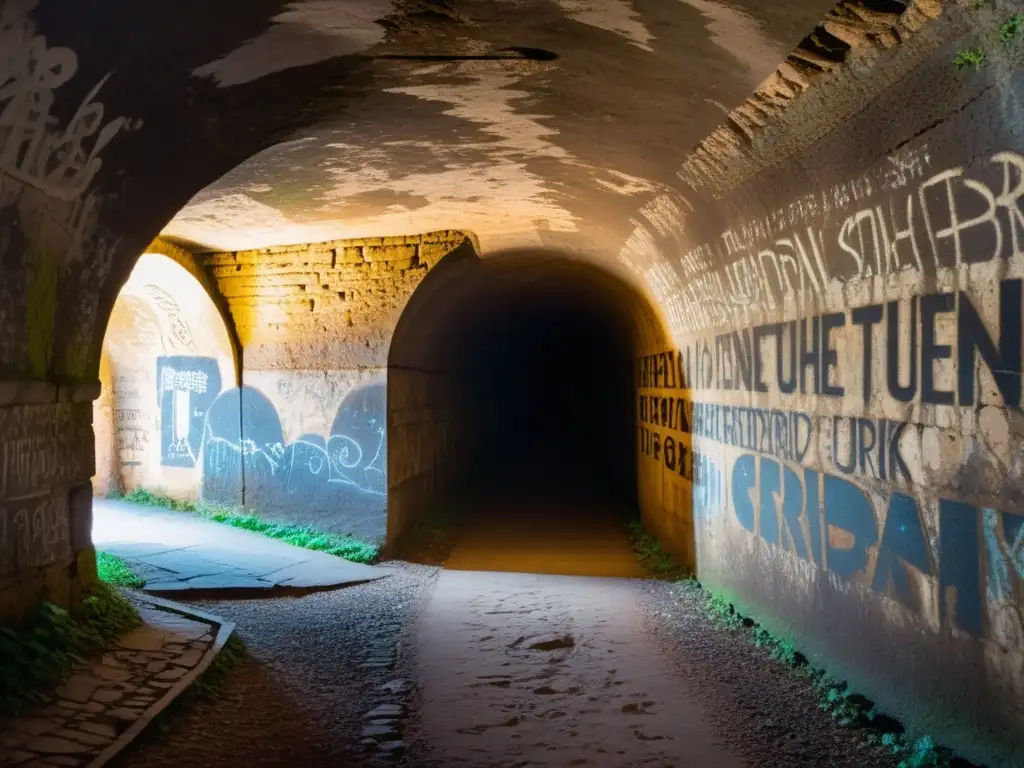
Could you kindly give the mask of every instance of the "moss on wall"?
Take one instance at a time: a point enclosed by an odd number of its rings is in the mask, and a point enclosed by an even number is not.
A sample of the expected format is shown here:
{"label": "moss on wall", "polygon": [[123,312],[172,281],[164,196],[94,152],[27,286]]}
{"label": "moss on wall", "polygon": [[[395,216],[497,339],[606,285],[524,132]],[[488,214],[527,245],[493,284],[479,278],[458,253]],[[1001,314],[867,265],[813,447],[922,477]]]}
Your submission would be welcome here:
{"label": "moss on wall", "polygon": [[26,300],[26,327],[28,343],[28,372],[33,378],[44,379],[48,371],[53,347],[57,306],[57,289],[59,269],[55,261],[46,252],[35,252],[30,254],[31,267]]}

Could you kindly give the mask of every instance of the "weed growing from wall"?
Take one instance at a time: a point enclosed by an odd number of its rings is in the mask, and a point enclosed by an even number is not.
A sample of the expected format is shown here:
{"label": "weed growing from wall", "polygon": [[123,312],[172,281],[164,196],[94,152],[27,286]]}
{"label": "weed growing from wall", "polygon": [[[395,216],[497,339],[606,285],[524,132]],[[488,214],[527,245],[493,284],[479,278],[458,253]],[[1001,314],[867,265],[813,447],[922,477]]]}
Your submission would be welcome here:
{"label": "weed growing from wall", "polygon": [[1016,41],[1020,36],[1024,27],[1024,15],[1017,13],[1001,25],[999,32],[1000,41],[1005,45],[1009,45]]}
{"label": "weed growing from wall", "polygon": [[[1018,12],[1008,18],[999,26],[992,44],[1000,46],[1005,49],[1018,42],[1024,32],[1024,15]],[[985,46],[979,46],[974,48],[958,50],[953,60],[954,67],[960,71],[968,67],[980,68],[988,60],[989,56]],[[978,10],[984,5],[980,3],[973,6],[974,10]]]}
{"label": "weed growing from wall", "polygon": [[207,519],[264,535],[300,547],[336,556],[354,562],[367,564],[375,562],[379,556],[379,547],[352,537],[320,531],[311,526],[270,522],[239,509],[200,502],[180,501],[156,494],[146,489],[138,488],[125,495],[114,495],[110,497],[141,505],[158,507],[178,511],[195,513]]}
{"label": "weed growing from wall", "polygon": [[955,765],[967,768],[970,764],[954,755],[952,751],[935,743],[931,736],[910,737],[898,721],[878,711],[870,699],[851,690],[847,682],[836,680],[821,669],[810,666],[807,657],[796,649],[789,640],[777,636],[751,618],[742,616],[728,598],[705,589],[698,581],[692,579],[679,581],[680,588],[697,593],[698,601],[707,616],[716,624],[726,630],[744,632],[746,639],[758,647],[765,648],[773,658],[792,668],[799,674],[807,677],[820,696],[820,708],[831,716],[840,727],[863,730],[866,740],[885,747],[900,758],[899,768],[950,768]]}
{"label": "weed growing from wall", "polygon": [[42,604],[26,628],[19,630],[0,626],[0,716],[16,716],[29,706],[47,703],[48,694],[74,666],[92,654],[102,651],[119,635],[142,624],[138,613],[122,594],[104,584],[97,584],[84,599],[81,615],[73,616],[63,609],[49,603]]}
{"label": "weed growing from wall", "polygon": [[956,54],[953,62],[955,66],[959,71],[969,66],[980,68],[987,58],[985,50],[979,47],[960,51]]}

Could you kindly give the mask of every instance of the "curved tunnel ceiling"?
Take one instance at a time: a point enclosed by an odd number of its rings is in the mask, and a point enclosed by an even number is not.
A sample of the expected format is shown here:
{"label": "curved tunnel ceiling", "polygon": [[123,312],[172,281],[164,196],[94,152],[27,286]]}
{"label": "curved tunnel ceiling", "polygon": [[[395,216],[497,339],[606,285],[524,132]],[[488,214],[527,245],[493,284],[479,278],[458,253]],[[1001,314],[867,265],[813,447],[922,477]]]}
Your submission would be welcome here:
{"label": "curved tunnel ceiling", "polygon": [[[236,250],[349,237],[387,236],[439,229],[463,229],[475,233],[483,251],[543,245],[612,258],[631,231],[630,216],[670,185],[686,155],[764,81],[834,5],[830,0],[765,3],[749,0],[299,0],[274,9],[263,32],[196,68],[192,74],[225,90],[258,84],[264,77],[339,57],[356,57],[368,62],[371,75],[353,98],[350,88],[337,110],[238,166],[198,194],[166,227],[163,234],[211,250]],[[537,49],[533,61],[509,49],[515,47]]]}
{"label": "curved tunnel ceiling", "polygon": [[466,245],[444,258],[419,285],[401,315],[389,349],[388,369],[404,368],[427,371],[451,371],[464,364],[465,350],[471,339],[490,332],[494,326],[513,326],[537,322],[534,315],[555,308],[563,315],[588,316],[594,324],[617,329],[625,346],[633,349],[635,359],[649,349],[659,349],[668,336],[658,311],[631,285],[608,272],[583,261],[564,257],[558,252],[537,249],[504,251],[482,260]]}

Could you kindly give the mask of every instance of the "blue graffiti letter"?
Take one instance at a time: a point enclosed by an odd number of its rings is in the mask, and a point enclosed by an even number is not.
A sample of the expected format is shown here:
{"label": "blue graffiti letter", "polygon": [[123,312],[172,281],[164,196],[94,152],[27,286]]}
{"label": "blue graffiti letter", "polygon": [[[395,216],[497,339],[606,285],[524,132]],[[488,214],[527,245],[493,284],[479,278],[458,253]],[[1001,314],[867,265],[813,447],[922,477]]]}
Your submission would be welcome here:
{"label": "blue graffiti letter", "polygon": [[979,513],[976,508],[963,503],[940,498],[939,564],[940,614],[944,625],[952,612],[955,626],[979,638],[982,633],[981,589],[979,555]]}
{"label": "blue graffiti letter", "polygon": [[[828,527],[826,538],[827,556],[827,567],[842,578],[850,578],[867,566],[868,548],[877,542],[878,532],[872,506],[865,494],[854,484],[834,476],[824,474],[824,500],[825,520]],[[847,534],[852,540],[842,535]]]}
{"label": "blue graffiti letter", "polygon": [[750,532],[755,532],[755,511],[750,492],[755,486],[755,457],[751,454],[746,454],[737,459],[733,467],[731,488],[736,517],[740,524]]}
{"label": "blue graffiti letter", "polygon": [[892,597],[909,608],[916,610],[920,609],[920,601],[911,588],[906,566],[910,565],[927,575],[932,575],[930,551],[920,521],[917,503],[912,497],[899,493],[893,493],[889,504],[872,587],[876,591],[886,595],[892,590]]}
{"label": "blue graffiti letter", "polygon": [[767,543],[779,545],[779,515],[777,499],[781,494],[779,466],[777,462],[761,456],[759,483],[760,490],[759,505],[759,534]]}

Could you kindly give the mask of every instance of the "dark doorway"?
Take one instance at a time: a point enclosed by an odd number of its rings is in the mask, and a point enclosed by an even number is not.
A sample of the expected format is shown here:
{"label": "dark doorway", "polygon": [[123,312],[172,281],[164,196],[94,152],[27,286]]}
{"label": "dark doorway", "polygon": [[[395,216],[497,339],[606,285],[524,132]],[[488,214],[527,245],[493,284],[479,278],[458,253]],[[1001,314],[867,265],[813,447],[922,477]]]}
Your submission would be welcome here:
{"label": "dark doorway", "polygon": [[648,337],[660,326],[644,299],[622,281],[592,266],[549,254],[506,254],[482,261],[470,250],[450,255],[426,277],[403,314],[392,343],[388,372],[389,542],[394,542],[411,523],[438,509],[459,508],[464,529],[449,567],[602,575],[639,575],[626,532],[626,522],[638,508],[634,362],[643,349],[662,342]]}
{"label": "dark doorway", "polygon": [[627,507],[636,500],[636,485],[632,422],[632,385],[628,318],[616,317],[611,308],[596,305],[592,296],[538,284],[512,291],[480,308],[458,343],[458,364],[453,370],[456,395],[470,422],[465,491],[480,499],[515,496],[521,499],[599,499]]}

